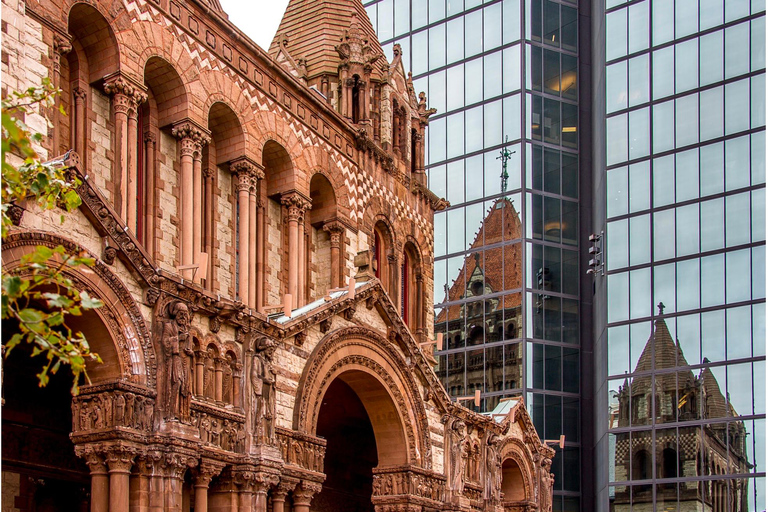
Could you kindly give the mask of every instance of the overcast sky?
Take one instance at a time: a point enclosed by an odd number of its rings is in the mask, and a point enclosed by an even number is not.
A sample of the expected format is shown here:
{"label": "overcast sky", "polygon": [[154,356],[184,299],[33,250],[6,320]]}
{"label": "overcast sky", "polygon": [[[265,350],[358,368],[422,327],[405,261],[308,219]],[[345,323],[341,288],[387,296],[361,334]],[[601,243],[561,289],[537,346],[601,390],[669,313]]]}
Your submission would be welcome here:
{"label": "overcast sky", "polygon": [[258,0],[254,1],[244,0],[220,0],[223,9],[229,15],[229,20],[247,35],[263,49],[267,50],[277,30],[280,21],[288,3],[288,0]]}

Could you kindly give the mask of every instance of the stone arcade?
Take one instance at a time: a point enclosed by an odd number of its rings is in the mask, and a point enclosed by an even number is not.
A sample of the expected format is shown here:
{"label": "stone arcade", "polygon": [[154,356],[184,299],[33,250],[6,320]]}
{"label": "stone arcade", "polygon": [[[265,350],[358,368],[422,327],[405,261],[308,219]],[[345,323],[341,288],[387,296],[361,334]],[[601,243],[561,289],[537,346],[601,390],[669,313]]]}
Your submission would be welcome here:
{"label": "stone arcade", "polygon": [[[423,92],[417,96],[396,47],[394,61],[387,62],[360,1],[291,1],[269,55],[254,45],[229,21],[216,0],[8,1],[3,8],[3,94],[37,84],[47,75],[64,91],[58,100],[68,115],[44,111],[26,121],[44,132],[46,116],[53,123],[41,152],[51,158],[67,154],[63,164],[80,180],[81,207],[59,224],[60,211],[40,212],[32,204],[18,205],[17,225],[3,247],[3,265],[12,270],[35,245],[58,246],[95,257],[95,267],[68,272],[73,282],[105,301],[105,306],[73,320],[72,327],[83,332],[105,362],[89,368],[91,382],[72,398],[64,370],[42,391],[35,386],[36,362],[16,349],[4,371],[2,511],[89,510],[93,512],[320,511],[551,510],[552,477],[549,470],[554,451],[539,440],[521,400],[504,402],[504,415],[481,415],[450,401],[434,373],[432,291],[433,213],[447,205],[426,188],[423,138],[430,114]],[[4,341],[17,326],[3,324]]]}

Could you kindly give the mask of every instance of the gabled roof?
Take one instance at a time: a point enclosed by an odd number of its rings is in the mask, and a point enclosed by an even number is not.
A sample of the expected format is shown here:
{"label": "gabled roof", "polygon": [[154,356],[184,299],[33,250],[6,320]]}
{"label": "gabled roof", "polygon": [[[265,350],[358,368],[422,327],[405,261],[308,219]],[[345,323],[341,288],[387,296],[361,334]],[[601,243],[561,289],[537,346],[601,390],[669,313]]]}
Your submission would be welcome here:
{"label": "gabled roof", "polygon": [[[342,41],[354,20],[358,24],[362,39],[367,41],[372,53],[383,56],[383,51],[371,22],[360,0],[290,0],[274,38],[269,48],[269,54],[276,60],[281,50],[282,42],[287,37],[287,50],[294,60],[305,59],[308,78],[324,74],[336,74],[341,60],[336,48]],[[385,58],[379,61],[385,63]]]}
{"label": "gabled roof", "polygon": [[[484,287],[494,292],[519,287],[522,283],[521,267],[522,259],[519,243],[497,249],[499,257],[491,257],[492,252],[486,251],[484,263],[481,256],[469,255],[451,287],[444,301],[456,301],[465,296],[466,290],[465,276],[468,284],[479,268],[485,279]],[[485,245],[495,244],[504,240],[512,240],[521,237],[521,221],[512,201],[506,198],[496,200],[485,217],[469,249],[475,249]],[[438,322],[457,319],[461,316],[461,305],[454,305],[440,312],[436,320]],[[521,297],[518,293],[504,296],[504,304],[498,307],[505,309],[520,306]],[[516,282],[514,286],[509,285]]]}

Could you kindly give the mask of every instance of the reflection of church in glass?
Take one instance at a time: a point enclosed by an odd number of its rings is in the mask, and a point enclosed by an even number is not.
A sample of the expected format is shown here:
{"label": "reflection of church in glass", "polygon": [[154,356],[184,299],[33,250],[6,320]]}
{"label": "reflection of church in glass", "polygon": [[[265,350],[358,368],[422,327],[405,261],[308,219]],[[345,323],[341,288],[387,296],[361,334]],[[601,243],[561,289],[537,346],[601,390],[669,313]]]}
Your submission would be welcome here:
{"label": "reflection of church in glass", "polygon": [[[444,334],[446,350],[466,347],[466,352],[451,353],[441,358],[441,365],[447,365],[438,372],[451,396],[473,393],[478,388],[484,393],[522,387],[522,343],[499,345],[483,349],[482,345],[508,340],[520,340],[522,318],[520,293],[499,294],[505,290],[519,289],[522,284],[522,256],[520,243],[502,245],[503,241],[518,240],[522,235],[520,217],[509,197],[496,200],[488,212],[470,248],[471,252],[466,258],[444,301],[453,304],[442,309],[436,317],[435,331]],[[495,406],[496,400],[488,398],[484,410],[490,410]]]}
{"label": "reflection of church in glass", "polygon": [[[634,373],[655,371],[653,375],[643,375],[626,380],[613,399],[610,428],[657,424],[654,443],[651,431],[615,434],[615,481],[634,481],[634,486],[616,486],[611,510],[615,511],[642,510],[653,505],[651,480],[748,473],[752,466],[747,458],[746,431],[743,421],[706,423],[701,425],[660,428],[661,424],[736,417],[737,413],[723,394],[713,372],[708,368],[701,369],[696,376],[692,370],[663,371],[688,366],[679,343],[674,342],[664,319],[655,321],[654,332],[646,344],[635,368]],[[656,504],[680,502],[680,510],[722,512],[739,512],[747,510],[747,479],[720,480],[658,483],[656,487]]]}

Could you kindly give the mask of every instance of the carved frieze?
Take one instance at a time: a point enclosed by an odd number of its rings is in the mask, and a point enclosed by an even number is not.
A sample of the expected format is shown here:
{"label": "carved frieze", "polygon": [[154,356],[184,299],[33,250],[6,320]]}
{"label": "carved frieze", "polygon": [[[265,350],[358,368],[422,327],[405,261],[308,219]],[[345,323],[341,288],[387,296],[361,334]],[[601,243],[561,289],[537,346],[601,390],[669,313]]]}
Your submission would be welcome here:
{"label": "carved frieze", "polygon": [[277,433],[278,444],[282,455],[283,461],[287,464],[318,473],[324,472],[324,459],[326,447],[326,443],[324,439],[318,438],[290,430],[278,428]]}

